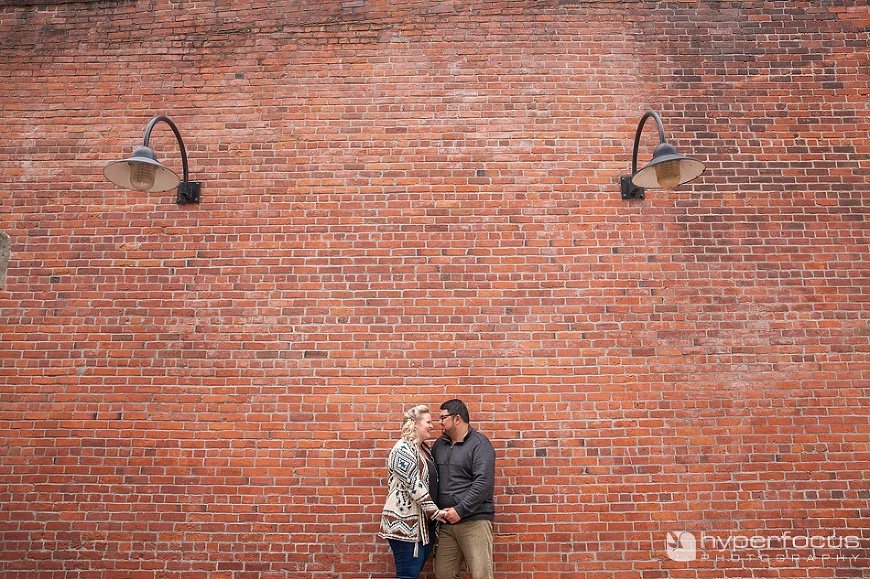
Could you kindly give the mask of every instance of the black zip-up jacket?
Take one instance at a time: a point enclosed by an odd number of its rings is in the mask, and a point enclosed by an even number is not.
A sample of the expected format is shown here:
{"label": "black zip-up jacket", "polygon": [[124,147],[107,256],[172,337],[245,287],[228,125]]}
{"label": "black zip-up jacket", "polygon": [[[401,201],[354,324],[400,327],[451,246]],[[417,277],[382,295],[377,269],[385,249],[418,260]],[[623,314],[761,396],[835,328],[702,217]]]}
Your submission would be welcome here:
{"label": "black zip-up jacket", "polygon": [[495,451],[488,437],[471,428],[462,441],[452,444],[449,436],[443,435],[434,443],[432,452],[438,472],[438,497],[434,499],[441,509],[453,507],[462,520],[494,520],[494,503]]}

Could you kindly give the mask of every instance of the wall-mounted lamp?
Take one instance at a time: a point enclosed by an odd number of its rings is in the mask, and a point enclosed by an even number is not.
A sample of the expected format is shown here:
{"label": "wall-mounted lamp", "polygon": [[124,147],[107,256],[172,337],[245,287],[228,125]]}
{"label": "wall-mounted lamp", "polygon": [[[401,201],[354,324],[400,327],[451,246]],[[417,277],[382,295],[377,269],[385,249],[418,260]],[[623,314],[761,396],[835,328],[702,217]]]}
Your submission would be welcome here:
{"label": "wall-mounted lamp", "polygon": [[[178,128],[168,117],[160,115],[153,118],[146,127],[142,146],[135,149],[131,158],[109,163],[104,170],[104,176],[112,182],[122,188],[145,192],[157,192],[169,190],[177,186],[176,204],[192,204],[199,203],[201,182],[188,180],[188,163],[186,151]],[[154,151],[148,145],[151,132],[155,125],[162,121],[169,125],[177,140],[182,158],[183,179],[179,179],[176,173],[158,162]]]}
{"label": "wall-mounted lamp", "polygon": [[[701,175],[705,169],[704,164],[697,160],[680,155],[675,148],[667,142],[660,116],[655,111],[648,111],[641,119],[638,125],[634,141],[632,163],[632,176],[620,176],[621,192],[622,199],[644,199],[646,188],[656,188],[671,189],[690,181]],[[652,116],[657,124],[660,142],[654,150],[652,159],[642,170],[637,171],[637,161],[639,142],[645,121]]]}

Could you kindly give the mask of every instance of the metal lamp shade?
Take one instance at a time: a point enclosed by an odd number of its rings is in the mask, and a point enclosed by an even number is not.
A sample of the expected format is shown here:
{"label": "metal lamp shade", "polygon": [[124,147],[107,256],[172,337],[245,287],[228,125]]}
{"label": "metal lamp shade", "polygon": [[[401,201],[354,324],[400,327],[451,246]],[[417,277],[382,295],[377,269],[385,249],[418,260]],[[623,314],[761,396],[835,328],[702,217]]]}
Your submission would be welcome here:
{"label": "metal lamp shade", "polygon": [[[177,187],[181,181],[176,173],[159,163],[153,150],[143,145],[135,150],[132,157],[122,160],[109,163],[104,170],[104,176],[113,183],[122,188],[150,192],[157,192],[169,190]],[[150,183],[152,171],[153,173],[153,184]]]}
{"label": "metal lamp shade", "polygon": [[638,187],[649,189],[657,188],[664,189],[670,189],[694,179],[701,175],[705,169],[704,164],[697,160],[680,155],[674,147],[667,142],[663,142],[656,147],[651,161],[631,178],[632,183]]}

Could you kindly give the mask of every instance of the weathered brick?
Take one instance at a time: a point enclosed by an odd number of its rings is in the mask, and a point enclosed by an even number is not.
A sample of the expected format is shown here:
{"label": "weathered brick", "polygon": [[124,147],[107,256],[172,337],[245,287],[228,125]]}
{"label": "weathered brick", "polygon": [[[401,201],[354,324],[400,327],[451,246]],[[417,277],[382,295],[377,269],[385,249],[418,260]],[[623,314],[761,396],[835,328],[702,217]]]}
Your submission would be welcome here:
{"label": "weathered brick", "polygon": [[[0,575],[11,578],[378,578],[392,576],[390,549],[375,536],[385,483],[384,463],[404,407],[460,396],[498,450],[495,573],[504,579],[567,577],[855,577],[867,566],[870,344],[867,206],[870,63],[866,40],[870,11],[862,2],[650,2],[538,0],[283,2],[155,4],[144,11],[133,4],[13,0],[0,7],[0,229],[11,236],[12,253],[0,299]],[[200,206],[175,206],[174,194],[121,191],[100,175],[105,162],[130,155],[150,117],[168,114],[182,130],[192,179],[204,182]],[[629,172],[635,125],[647,108],[661,112],[668,138],[682,151],[707,163],[703,177],[674,191],[649,191],[644,201],[621,201],[618,176]],[[694,563],[671,562],[664,550],[668,531],[712,535],[861,536],[861,546],[827,559],[794,549],[780,561],[709,549]],[[151,141],[161,161],[180,172],[179,149],[167,127],[158,124]],[[639,163],[646,163],[657,140],[649,124],[642,136]]]}

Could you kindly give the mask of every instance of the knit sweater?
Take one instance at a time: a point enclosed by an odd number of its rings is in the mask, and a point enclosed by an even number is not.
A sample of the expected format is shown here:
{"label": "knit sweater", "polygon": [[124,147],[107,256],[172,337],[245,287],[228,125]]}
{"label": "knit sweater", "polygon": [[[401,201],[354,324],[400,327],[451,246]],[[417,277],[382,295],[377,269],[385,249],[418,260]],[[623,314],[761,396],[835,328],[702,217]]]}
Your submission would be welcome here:
{"label": "knit sweater", "polygon": [[388,459],[388,492],[382,514],[379,536],[386,539],[427,544],[430,543],[428,519],[433,519],[439,510],[429,495],[429,470],[425,460],[420,457],[413,444],[401,439],[393,446]]}

